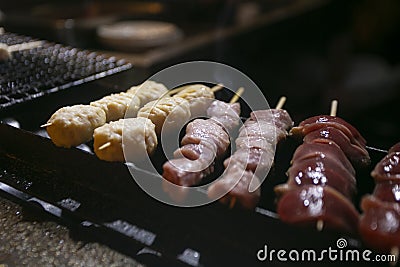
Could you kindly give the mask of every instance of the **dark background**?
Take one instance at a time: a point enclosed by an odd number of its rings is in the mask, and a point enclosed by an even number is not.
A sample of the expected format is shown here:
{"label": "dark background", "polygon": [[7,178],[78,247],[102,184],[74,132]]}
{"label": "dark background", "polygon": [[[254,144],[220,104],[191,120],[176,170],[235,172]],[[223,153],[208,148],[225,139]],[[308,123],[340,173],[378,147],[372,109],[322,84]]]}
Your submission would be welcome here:
{"label": "dark background", "polygon": [[[264,93],[272,107],[282,94],[288,97],[285,107],[293,118],[296,124],[308,117],[329,112],[331,99],[339,100],[338,115],[353,124],[367,140],[369,146],[385,149],[399,141],[400,122],[398,118],[398,110],[400,75],[398,48],[400,44],[400,2],[396,0],[382,0],[318,1],[309,9],[302,9],[300,4],[312,1],[281,0],[277,1],[267,0],[260,1],[260,14],[253,16],[255,21],[264,14],[279,12],[285,14],[278,20],[236,33],[224,38],[214,38],[218,32],[227,28],[235,28],[242,5],[253,2],[247,1],[176,0],[172,1],[157,1],[165,6],[164,12],[151,14],[133,14],[127,7],[134,5],[139,1],[3,1],[0,6],[3,15],[0,23],[6,30],[85,49],[106,51],[110,54],[124,55],[128,58],[144,55],[150,51],[119,51],[102,45],[96,37],[95,30],[84,23],[90,19],[105,15],[119,15],[118,20],[131,19],[151,19],[173,22],[183,30],[186,37],[195,37],[199,34],[210,33],[210,41],[177,54],[145,65],[133,63],[131,70],[36,99],[0,112],[0,117],[17,117],[24,129],[35,131],[57,107],[77,103],[86,103],[112,91],[120,91],[131,85],[141,82],[163,68],[182,62],[196,60],[209,60],[227,64],[241,71],[251,78]],[[88,184],[98,176],[90,171],[101,166],[110,171],[109,164],[69,149],[70,157],[88,157],[87,161],[95,167],[86,169],[84,183]],[[47,166],[48,161],[61,162],[66,161],[66,165],[70,170],[69,162],[80,163],[72,160],[57,158],[66,156],[51,144],[47,142],[48,151],[54,150],[54,159],[43,153],[41,166]],[[210,207],[211,211],[222,215],[231,214],[233,219],[241,217],[246,228],[259,217],[252,214],[243,214],[238,211],[214,210]],[[364,171],[359,175],[365,179],[360,195],[372,192],[373,182],[368,172]],[[293,229],[283,240],[280,235],[273,236],[278,244],[297,238],[297,229]],[[49,183],[53,188],[42,195],[48,197],[52,194],[65,189],[61,183]],[[291,153],[280,153],[278,161],[289,162]],[[25,143],[17,142],[19,150],[26,151],[29,141],[24,139]],[[65,19],[73,19],[75,23],[71,29],[65,29]],[[149,226],[160,222],[156,219],[148,225],[146,220],[153,217],[140,218]],[[265,227],[264,221],[260,220],[260,228],[265,229],[265,235],[271,228]],[[278,222],[273,222],[275,228],[283,227],[281,232],[288,230]],[[375,162],[384,154],[371,153]],[[298,12],[290,13],[293,4],[297,4]],[[44,145],[32,143],[31,149]],[[40,175],[30,175],[37,179],[43,179]],[[205,217],[205,221],[211,225],[213,221]],[[174,217],[164,211],[164,217]],[[203,240],[202,232],[198,232],[199,239]],[[167,238],[178,243],[181,239]],[[186,228],[197,227],[184,223]],[[183,233],[188,240],[194,237]],[[272,205],[274,200],[263,201]],[[80,175],[70,175],[78,180]],[[286,146],[292,145],[294,151],[294,145],[287,141]],[[204,247],[208,247],[210,243],[204,242]],[[147,4],[151,1],[142,1],[141,4]],[[281,175],[282,183],[287,178]],[[272,189],[271,184],[267,184],[266,188]],[[288,168],[284,164],[282,173]],[[300,240],[307,243],[307,237]],[[267,183],[277,183],[268,179]]]}
{"label": "dark background", "polygon": [[[350,121],[365,135],[369,145],[385,149],[398,141],[399,122],[395,108],[399,99],[400,68],[398,64],[400,59],[398,48],[400,44],[400,3],[395,0],[374,1],[370,0],[349,1],[317,1],[314,8],[256,28],[226,38],[216,39],[175,56],[144,67],[134,65],[135,72],[129,75],[133,81],[143,80],[165,67],[190,60],[210,60],[227,64],[245,73],[262,89],[272,106],[282,94],[288,97],[286,107],[292,115],[296,122],[313,115],[329,112],[330,100],[339,99],[339,108],[338,115]],[[144,1],[118,1],[111,5],[109,1],[4,1],[0,6],[3,13],[3,24],[7,30],[93,50],[109,50],[110,54],[120,52],[102,46],[95,37],[87,38],[94,33],[86,28],[85,39],[81,36],[83,30],[76,25],[89,19],[119,14],[119,19],[152,19],[172,22],[183,29],[185,36],[194,36],[198,33],[214,32],[224,28],[234,26],[237,22],[241,5],[249,1],[165,1],[156,2]],[[264,14],[280,7],[283,11],[292,4],[300,1],[259,1],[259,14]],[[127,11],[126,6],[142,4],[157,3],[164,5],[163,10],[153,14]],[[55,20],[74,18],[76,29],[71,33],[75,38],[66,38],[65,30],[55,29]]]}

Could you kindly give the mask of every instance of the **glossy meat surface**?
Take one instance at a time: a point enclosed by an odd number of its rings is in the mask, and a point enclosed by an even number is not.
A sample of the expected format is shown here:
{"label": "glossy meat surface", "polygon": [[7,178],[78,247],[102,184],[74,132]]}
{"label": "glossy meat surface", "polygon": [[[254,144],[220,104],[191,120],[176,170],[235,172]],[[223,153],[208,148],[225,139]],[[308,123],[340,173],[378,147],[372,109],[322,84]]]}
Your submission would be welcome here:
{"label": "glossy meat surface", "polygon": [[351,202],[341,194],[329,187],[310,185],[292,188],[288,187],[286,192],[283,194],[278,203],[277,211],[282,221],[291,224],[316,226],[318,221],[323,221],[324,227],[336,230],[341,230],[349,232],[356,232],[357,228],[359,215]]}
{"label": "glossy meat surface", "polygon": [[339,117],[335,116],[323,115],[319,115],[321,116],[317,116],[311,117],[303,121],[299,124],[299,127],[304,127],[308,125],[317,124],[321,124],[333,125],[338,124],[343,126],[349,130],[351,134],[361,145],[365,145],[366,141],[361,135],[357,129],[349,123]]}
{"label": "glossy meat surface", "polygon": [[369,246],[383,252],[390,252],[393,247],[400,247],[400,208],[397,204],[393,205],[393,203],[382,201],[372,195],[362,198],[361,207],[364,212],[361,218],[359,226],[359,231],[364,242]]}
{"label": "glossy meat surface", "polygon": [[[222,177],[209,187],[208,191],[208,195],[211,199],[225,192],[230,192],[219,200],[224,204],[229,204],[238,205],[246,209],[254,209],[259,202],[260,194],[260,188],[259,188],[253,192],[249,192],[249,187],[251,182],[259,182],[257,177],[253,173],[249,171],[245,171],[244,167],[239,164],[230,165]],[[257,181],[253,181],[254,178]]]}
{"label": "glossy meat surface", "polygon": [[289,114],[286,110],[282,109],[271,109],[267,110],[261,110],[253,111],[250,115],[251,120],[258,121],[270,122],[280,129],[290,129],[293,125],[294,123]]}
{"label": "glossy meat surface", "polygon": [[384,180],[389,180],[393,179],[396,180],[400,180],[400,153],[394,152],[392,152],[384,157],[375,167],[373,171],[371,172],[371,176],[378,182]]}
{"label": "glossy meat surface", "polygon": [[216,122],[214,120],[206,119],[196,119],[188,124],[186,128],[186,134],[183,138],[181,142],[182,145],[191,144],[197,144],[201,142],[201,141],[205,142],[209,142],[215,144],[217,148],[217,156],[222,155],[227,149],[230,144],[229,134]]}
{"label": "glossy meat surface", "polygon": [[238,127],[240,120],[239,114],[240,114],[240,103],[232,103],[234,104],[223,102],[224,101],[214,100],[211,104],[207,110],[207,116],[213,120],[217,122],[223,127],[226,132],[230,133]]}
{"label": "glossy meat surface", "polygon": [[208,165],[207,161],[197,160],[190,160],[186,158],[178,158],[167,161],[163,166],[163,177],[169,181],[177,185],[186,186],[191,186],[199,183],[205,176],[209,174],[214,170],[214,164]]}
{"label": "glossy meat surface", "polygon": [[315,140],[319,140],[322,144],[322,139],[329,140],[327,141],[332,141],[337,144],[340,148],[353,164],[362,165],[364,166],[370,164],[370,158],[368,152],[364,146],[354,145],[351,141],[348,136],[347,136],[340,130],[334,127],[330,126],[326,126],[311,132],[310,132],[304,137],[303,142],[308,143],[315,142]]}
{"label": "glossy meat surface", "polygon": [[[219,201],[225,204],[230,203],[232,199],[239,201],[244,208],[253,209],[256,205],[259,199],[259,192],[260,178],[265,178],[274,162],[275,150],[276,144],[288,134],[287,130],[294,124],[287,112],[283,110],[273,110],[261,110],[252,112],[249,119],[245,121],[244,125],[240,128],[238,137],[235,141],[236,145],[236,150],[224,163],[226,170],[226,175],[214,185],[209,188],[209,196],[213,196],[222,189],[227,189],[239,179],[244,179],[239,182],[239,185],[229,192]],[[251,185],[256,191],[249,193],[247,188]],[[258,191],[257,195],[253,194]]]}
{"label": "glossy meat surface", "polygon": [[289,178],[287,183],[290,185],[295,185],[300,187],[308,184],[314,185],[329,186],[341,193],[350,200],[355,195],[356,189],[356,181],[353,175],[343,170],[334,163],[331,162],[336,160],[335,159],[323,158],[316,159],[318,160],[312,159],[305,160],[302,162],[297,162],[289,168],[288,173]]}
{"label": "glossy meat surface", "polygon": [[332,142],[323,143],[315,142],[319,140],[315,140],[311,143],[304,143],[297,148],[293,156],[292,161],[294,164],[306,159],[312,159],[321,158],[327,161],[334,163],[338,167],[344,170],[349,172],[353,176],[355,175],[355,171],[353,167],[338,145]]}

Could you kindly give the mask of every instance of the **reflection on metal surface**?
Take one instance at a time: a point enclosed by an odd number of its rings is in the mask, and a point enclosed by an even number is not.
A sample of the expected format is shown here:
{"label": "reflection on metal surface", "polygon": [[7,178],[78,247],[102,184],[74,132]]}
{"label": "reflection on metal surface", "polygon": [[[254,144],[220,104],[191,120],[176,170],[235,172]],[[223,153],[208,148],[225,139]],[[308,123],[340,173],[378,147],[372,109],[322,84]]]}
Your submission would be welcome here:
{"label": "reflection on metal surface", "polygon": [[199,252],[189,248],[185,250],[184,251],[182,254],[178,255],[178,259],[192,266],[199,266],[200,257],[200,253]]}
{"label": "reflection on metal surface", "polygon": [[153,233],[138,227],[138,226],[133,225],[125,221],[119,220],[109,223],[105,223],[104,225],[113,229],[125,235],[133,238],[138,241],[142,242],[144,244],[148,245],[152,245],[155,240],[156,236],[157,235]]}

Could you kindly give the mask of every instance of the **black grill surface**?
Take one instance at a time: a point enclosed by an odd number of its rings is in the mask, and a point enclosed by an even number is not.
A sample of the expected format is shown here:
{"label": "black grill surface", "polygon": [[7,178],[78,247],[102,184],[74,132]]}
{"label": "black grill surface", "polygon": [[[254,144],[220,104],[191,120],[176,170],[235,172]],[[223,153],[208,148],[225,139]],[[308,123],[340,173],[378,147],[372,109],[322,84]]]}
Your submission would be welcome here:
{"label": "black grill surface", "polygon": [[[12,57],[8,60],[0,62],[0,110],[13,105],[23,102],[76,85],[97,79],[131,68],[131,64],[123,60],[118,60],[114,57],[109,57],[93,52],[43,41],[42,46],[31,49],[18,51],[12,53]],[[36,39],[7,32],[0,35],[0,43],[4,43],[10,46],[12,45],[36,41]]]}

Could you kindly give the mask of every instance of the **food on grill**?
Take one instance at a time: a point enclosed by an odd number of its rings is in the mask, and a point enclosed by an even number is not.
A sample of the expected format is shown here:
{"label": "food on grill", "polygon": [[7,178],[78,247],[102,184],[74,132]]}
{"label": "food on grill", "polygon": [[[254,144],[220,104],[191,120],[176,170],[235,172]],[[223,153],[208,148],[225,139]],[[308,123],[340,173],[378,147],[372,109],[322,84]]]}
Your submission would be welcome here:
{"label": "food on grill", "polygon": [[364,166],[370,164],[370,158],[365,146],[366,145],[366,141],[354,127],[342,119],[334,116],[322,115],[320,116],[315,116],[305,120],[291,130],[291,134],[303,137],[305,142],[308,142],[313,139],[318,138],[323,138],[331,140],[341,147],[341,148],[351,161],[355,164]]}
{"label": "food on grill", "polygon": [[141,108],[136,116],[150,119],[156,126],[156,131],[157,135],[160,135],[163,128],[167,131],[174,129],[181,129],[187,122],[191,118],[190,107],[189,102],[183,98],[174,96],[175,97],[164,97],[160,99],[151,101]]}
{"label": "food on grill", "polygon": [[164,97],[158,100],[151,101],[139,110],[138,117],[145,117],[151,119],[156,126],[156,131],[159,136],[163,128],[167,133],[173,129],[179,130],[185,124],[186,124],[190,118],[194,118],[200,116],[204,116],[207,109],[210,105],[212,99],[214,99],[214,92],[222,88],[222,86],[218,85],[212,88],[199,84],[194,84],[181,87],[181,89],[178,93],[171,97]]}
{"label": "food on grill", "polygon": [[282,196],[279,201],[277,210],[280,218],[284,222],[301,226],[304,225],[316,225],[318,230],[322,230],[323,227],[350,232],[356,232],[358,223],[359,215],[351,202],[338,191],[329,186],[316,185],[308,184],[309,185],[297,186],[287,186],[280,188]]}
{"label": "food on grill", "polygon": [[[108,161],[125,161],[124,153],[130,161],[139,162],[145,157],[153,152],[157,146],[157,137],[155,131],[155,126],[150,119],[138,117],[139,118],[132,118],[122,119],[105,124],[102,126],[95,129],[93,134],[94,140],[94,150],[96,154],[100,159]],[[107,149],[100,147],[107,143]],[[124,151],[123,146],[124,144],[129,148]]]}
{"label": "food on grill", "polygon": [[224,192],[229,192],[219,201],[233,207],[236,203],[242,207],[248,209],[254,209],[259,202],[260,194],[260,182],[259,177],[265,177],[272,165],[274,160],[275,148],[278,142],[287,136],[287,130],[293,126],[293,122],[287,112],[279,108],[282,104],[276,109],[254,111],[246,121],[239,131],[239,136],[236,140],[236,151],[223,163],[226,169],[222,177],[214,183],[208,189],[208,197],[214,198],[220,195]]}
{"label": "food on grill", "polygon": [[168,92],[168,90],[165,86],[164,84],[155,82],[155,81],[148,80],[141,84],[142,85],[133,86],[125,92],[129,93],[127,94],[136,95],[140,100],[141,106],[143,106],[151,101],[155,100],[159,98]]}
{"label": "food on grill", "polygon": [[388,153],[375,167],[371,174],[374,179],[379,182],[382,181],[382,182],[387,181],[397,182],[399,178],[399,182],[400,180],[400,143],[399,143],[390,148],[388,152]]}
{"label": "food on grill", "polygon": [[330,126],[328,126],[323,128],[310,132],[304,137],[303,141],[306,143],[311,142],[316,139],[320,140],[321,139],[331,140],[339,146],[343,151],[350,161],[357,165],[368,165],[370,161],[369,155],[364,144],[363,146],[352,144],[349,138],[340,130]]}
{"label": "food on grill", "polygon": [[[55,145],[67,148],[78,145],[91,140],[95,129],[100,126],[106,123],[106,121],[122,119],[128,109],[128,116],[132,117],[136,116],[136,113],[140,106],[147,103],[139,100],[150,100],[157,99],[168,91],[164,85],[151,81],[146,81],[141,85],[129,89],[130,93],[125,92],[104,97],[101,99],[93,102],[89,105],[78,105],[60,109],[53,114],[50,119],[43,127],[47,127],[47,130],[51,139]],[[81,113],[81,109],[86,111]],[[71,114],[66,114],[66,112],[71,112]],[[96,119],[92,116],[98,116]],[[87,123],[92,121],[96,123]],[[102,112],[99,111],[101,108]],[[65,118],[67,118],[64,123]]]}
{"label": "food on grill", "polygon": [[252,183],[256,185],[260,184],[260,180],[253,172],[249,170],[245,170],[243,165],[238,164],[234,164],[227,168],[223,177],[210,186],[208,190],[208,196],[211,198],[215,198],[228,191],[230,192],[225,195],[218,200],[225,205],[229,205],[229,208],[233,208],[237,203],[240,207],[251,210],[255,208],[259,201],[261,193],[259,187],[254,191],[250,192],[249,189]]}
{"label": "food on grill", "polygon": [[214,90],[218,89],[218,87],[214,87],[213,89],[201,84],[195,84],[191,85],[185,86],[183,90],[179,92],[174,96],[183,98],[190,102],[190,111],[193,117],[196,117],[204,115],[204,110],[205,112],[210,104],[210,99],[214,99]]}
{"label": "food on grill", "polygon": [[340,192],[350,200],[356,192],[355,170],[340,148],[334,143],[330,142],[325,144],[317,143],[305,143],[298,147],[292,159],[293,163],[288,172],[288,176],[289,178],[287,184],[290,186],[301,186],[309,184],[325,186],[329,186]]}
{"label": "food on grill", "polygon": [[369,246],[378,250],[388,252],[398,251],[400,244],[400,142],[391,148],[388,153],[375,167],[371,174],[375,181],[376,185],[372,195],[364,196],[361,202],[361,206],[363,213],[360,220],[359,229],[360,234],[364,242]]}
{"label": "food on grill", "polygon": [[163,181],[163,188],[175,201],[182,201],[186,194],[186,190],[181,190],[180,194],[171,189],[169,182],[182,186],[188,187],[199,184],[205,176],[213,172],[215,160],[225,154],[230,144],[229,131],[238,126],[240,119],[240,105],[237,103],[227,103],[217,100],[215,100],[206,111],[210,119],[197,119],[189,123],[186,128],[186,133],[181,142],[182,146],[174,154],[175,158],[168,161],[163,165],[163,176],[167,181]]}
{"label": "food on grill", "polygon": [[298,127],[294,127],[291,132],[294,132],[298,130],[302,130],[306,135],[310,127],[314,127],[319,128],[329,126],[335,127],[343,131],[350,138],[357,143],[365,145],[366,141],[361,135],[356,128],[355,128],[350,124],[344,120],[338,117],[330,115],[321,115],[319,116],[315,116],[307,119],[301,122]]}
{"label": "food on grill", "polygon": [[55,145],[68,148],[72,146],[76,146],[84,142],[86,142],[92,139],[93,131],[96,128],[106,123],[106,115],[103,109],[88,105],[75,105],[73,106],[63,107],[55,112],[50,118],[48,122],[47,131],[50,137]]}
{"label": "food on grill", "polygon": [[[162,130],[168,133],[181,129],[191,117],[191,111],[192,105],[200,106],[197,101],[188,101],[182,97],[185,97],[190,100],[197,96],[199,100],[205,98],[214,97],[213,92],[221,88],[219,85],[212,88],[211,89],[205,86],[195,85],[190,85],[174,89],[168,92],[170,94],[178,90],[178,93],[172,97],[168,96],[164,96],[156,100],[150,102],[140,109],[137,115],[138,118],[146,118],[152,121],[155,126],[155,131],[158,136],[160,136]],[[104,129],[108,129],[108,135],[94,135],[95,148],[95,152],[101,159],[111,161],[124,161],[121,142],[116,142],[112,140],[114,135],[118,136],[121,135],[119,128],[111,127],[105,125]],[[135,132],[129,133],[130,129],[124,129],[126,135],[134,135]],[[137,88],[133,86],[130,90],[131,93],[136,93]],[[119,151],[116,156],[109,155],[104,156],[109,153],[114,153],[114,151]],[[144,94],[138,94],[145,100],[150,99]],[[204,109],[201,115],[205,115],[205,111],[208,106],[203,106]],[[201,104],[210,104],[210,100]],[[197,93],[193,90],[197,89],[200,88]],[[115,133],[111,132],[114,130],[118,131]],[[181,97],[177,96],[180,93]]]}
{"label": "food on grill", "polygon": [[[350,156],[345,154],[342,146],[336,143],[334,138],[314,136],[314,130],[318,129],[321,133],[327,128],[332,127],[343,132],[351,139],[353,144],[357,143],[357,146],[365,146],[365,140],[355,128],[340,118],[335,117],[336,110],[332,109],[331,116],[318,116],[305,120],[297,127],[292,128],[292,132],[301,134],[306,141],[296,149],[292,159],[292,165],[287,172],[288,180],[286,184],[276,186],[275,191],[279,198],[277,210],[281,220],[288,223],[303,225],[315,224],[319,231],[326,227],[349,232],[356,232],[359,215],[351,201],[356,192],[356,186],[355,171],[349,160]],[[312,134],[313,138],[308,138],[307,134]],[[350,146],[349,142],[341,144]],[[369,158],[368,152],[364,158]]]}
{"label": "food on grill", "polygon": [[[106,114],[106,121],[108,122],[117,120],[126,117],[135,117],[140,107],[140,99],[135,95],[130,94],[125,92],[123,92],[116,94],[112,94],[104,97],[99,100],[90,103],[91,106],[99,107],[99,108],[103,109]],[[125,117],[125,113],[129,108],[129,113]]]}

